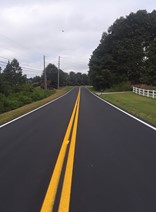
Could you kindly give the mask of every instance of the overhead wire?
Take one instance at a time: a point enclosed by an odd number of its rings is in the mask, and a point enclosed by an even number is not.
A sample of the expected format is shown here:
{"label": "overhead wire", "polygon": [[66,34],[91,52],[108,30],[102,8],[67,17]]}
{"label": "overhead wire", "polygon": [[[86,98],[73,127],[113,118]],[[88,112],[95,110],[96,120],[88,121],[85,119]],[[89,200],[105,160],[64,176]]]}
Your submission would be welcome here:
{"label": "overhead wire", "polygon": [[[25,70],[27,70],[31,71],[29,70],[34,71],[43,71],[41,69],[37,69],[33,67],[29,67],[21,66],[20,67]],[[0,64],[1,62],[4,66],[4,64],[8,64],[8,62],[2,61],[0,61]],[[1,56],[0,57],[1,58],[5,59],[9,61],[11,60],[5,57]]]}
{"label": "overhead wire", "polygon": [[1,61],[0,62],[1,63],[7,64],[7,62]]}
{"label": "overhead wire", "polygon": [[[66,64],[66,61],[69,60],[70,57],[70,62],[71,66],[75,66],[77,59],[72,57],[72,56],[67,57],[65,56],[61,56],[61,60],[62,58],[64,62],[62,62]],[[14,41],[14,40],[9,38],[9,37],[5,35],[0,33],[0,37],[1,36],[15,44],[17,47],[17,45],[21,47],[23,48],[21,49],[25,49],[27,50],[29,49],[25,47],[18,42]],[[21,64],[21,68],[26,71],[43,71],[43,70],[32,67],[26,67],[22,65]],[[14,50],[12,50],[6,47],[2,46],[2,48],[4,48],[10,50],[15,53],[15,47]],[[0,58],[7,59],[5,60],[11,61],[11,59],[1,56],[0,57]],[[56,64],[58,59],[56,58],[54,59],[53,60],[54,64]],[[36,52],[37,54],[42,55],[44,55],[39,52]],[[52,63],[52,62],[46,59],[47,62]],[[83,60],[80,61],[84,62]],[[64,60],[65,58],[65,62]]]}
{"label": "overhead wire", "polygon": [[[18,42],[17,42],[12,39],[11,39],[7,36],[1,33],[0,32],[0,36],[1,36],[15,44],[17,46],[23,47],[21,48],[24,49],[28,50],[29,49],[25,47]],[[29,71],[27,70],[32,71],[44,71],[40,69],[39,69],[32,67],[26,67],[22,65],[20,67],[24,70]],[[15,47],[14,50],[12,50],[8,48],[3,45],[4,46],[0,45],[1,47],[5,49],[10,50],[15,53]],[[3,56],[0,56],[0,58],[7,59],[5,60],[11,61],[12,59],[7,58]],[[39,53],[41,52],[36,52],[37,54],[42,55],[44,54]],[[8,64],[6,63],[2,61],[0,61],[4,64]]]}
{"label": "overhead wire", "polygon": [[8,58],[1,56],[0,57],[1,58],[8,60],[10,60]]}

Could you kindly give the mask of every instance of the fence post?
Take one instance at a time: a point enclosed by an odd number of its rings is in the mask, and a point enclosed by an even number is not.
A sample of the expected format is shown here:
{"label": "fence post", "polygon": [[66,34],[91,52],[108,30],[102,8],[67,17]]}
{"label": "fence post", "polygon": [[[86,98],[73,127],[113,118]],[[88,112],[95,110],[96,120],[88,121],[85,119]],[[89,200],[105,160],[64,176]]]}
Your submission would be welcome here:
{"label": "fence post", "polygon": [[156,90],[148,90],[135,87],[133,87],[133,92],[137,94],[149,97],[154,98],[156,98]]}
{"label": "fence post", "polygon": [[153,89],[153,96],[152,96],[154,99],[154,95],[155,91]]}

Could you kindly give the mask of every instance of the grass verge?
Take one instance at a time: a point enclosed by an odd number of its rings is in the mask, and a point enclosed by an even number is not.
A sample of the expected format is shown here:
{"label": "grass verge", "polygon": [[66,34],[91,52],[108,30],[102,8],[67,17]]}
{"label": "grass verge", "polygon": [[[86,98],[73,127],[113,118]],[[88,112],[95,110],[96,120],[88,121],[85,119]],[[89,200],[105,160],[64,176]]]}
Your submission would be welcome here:
{"label": "grass verge", "polygon": [[131,92],[129,93],[117,93],[103,94],[99,96],[102,97],[102,98],[115,105],[133,115],[150,124],[156,127],[156,99],[154,99],[137,95]]}
{"label": "grass verge", "polygon": [[72,88],[70,87],[65,87],[58,89],[55,93],[48,97],[43,99],[26,105],[11,111],[0,114],[0,125],[5,123],[20,116],[37,108],[55,99],[60,96],[61,96],[67,92]]}

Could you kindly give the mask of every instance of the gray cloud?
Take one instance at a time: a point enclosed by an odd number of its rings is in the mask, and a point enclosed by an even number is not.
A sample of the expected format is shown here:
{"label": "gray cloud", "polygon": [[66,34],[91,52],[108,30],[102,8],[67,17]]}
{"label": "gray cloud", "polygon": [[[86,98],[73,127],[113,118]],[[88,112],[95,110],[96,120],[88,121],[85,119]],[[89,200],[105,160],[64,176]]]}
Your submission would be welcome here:
{"label": "gray cloud", "polygon": [[144,0],[111,0],[109,1],[101,0],[45,0],[47,1],[27,0],[23,1],[19,0],[11,1],[13,0],[6,0],[0,4],[0,40],[1,56],[12,59],[14,57],[18,59],[21,65],[30,66],[40,70],[40,71],[23,71],[29,76],[34,76],[37,74],[41,74],[43,67],[43,55],[46,55],[46,61],[54,63],[57,65],[58,56],[61,55],[61,67],[63,70],[68,72],[72,70],[76,71],[87,72],[88,70],[88,66],[89,58],[93,51],[97,46],[101,38],[102,32],[107,31],[108,28],[118,17],[127,15],[131,12],[135,12],[140,9],[146,9],[151,12],[154,8],[154,0],[150,0],[147,2]]}

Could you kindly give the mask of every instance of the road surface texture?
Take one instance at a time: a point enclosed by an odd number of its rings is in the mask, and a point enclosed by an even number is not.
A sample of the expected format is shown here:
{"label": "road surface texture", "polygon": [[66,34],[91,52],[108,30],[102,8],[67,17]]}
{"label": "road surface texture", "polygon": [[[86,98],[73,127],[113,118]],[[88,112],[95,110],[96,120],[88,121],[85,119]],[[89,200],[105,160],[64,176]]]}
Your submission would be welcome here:
{"label": "road surface texture", "polygon": [[[156,131],[128,116],[102,101],[93,95],[85,88],[81,88],[80,106],[79,113],[75,154],[71,191],[69,212],[156,212]],[[65,96],[43,108],[0,129],[0,211],[5,212],[39,212],[43,203],[60,150],[65,133],[77,98],[78,88],[75,88]],[[57,192],[56,201],[53,210],[57,212],[60,198],[59,196],[62,184],[60,185]],[[64,175],[63,173],[60,180],[63,181]],[[66,155],[64,163],[68,160]],[[62,173],[65,172],[65,164]]]}
{"label": "road surface texture", "polygon": [[77,95],[78,89],[77,87],[64,97],[33,113],[0,129],[0,212],[39,212],[48,186],[51,176],[62,142]]}

